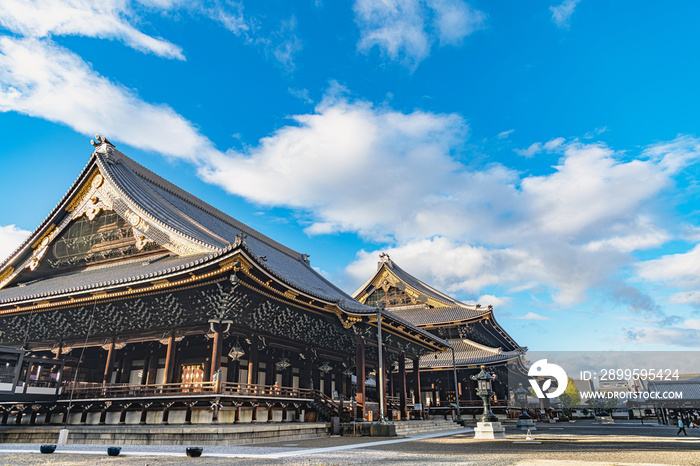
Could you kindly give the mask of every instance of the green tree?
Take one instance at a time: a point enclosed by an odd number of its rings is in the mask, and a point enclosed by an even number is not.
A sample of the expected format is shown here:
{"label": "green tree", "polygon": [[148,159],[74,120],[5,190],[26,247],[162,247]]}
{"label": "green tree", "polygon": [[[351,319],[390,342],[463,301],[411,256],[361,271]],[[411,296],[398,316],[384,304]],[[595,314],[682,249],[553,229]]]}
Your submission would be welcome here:
{"label": "green tree", "polygon": [[604,410],[606,411],[612,416],[613,412],[617,407],[620,401],[616,398],[609,398],[611,399],[607,399],[604,405]]}
{"label": "green tree", "polygon": [[571,407],[577,406],[581,403],[581,399],[580,394],[578,389],[575,385],[573,379],[569,376],[566,389],[564,393],[558,397],[562,403],[563,409],[564,407],[564,412],[567,416],[571,416]]}

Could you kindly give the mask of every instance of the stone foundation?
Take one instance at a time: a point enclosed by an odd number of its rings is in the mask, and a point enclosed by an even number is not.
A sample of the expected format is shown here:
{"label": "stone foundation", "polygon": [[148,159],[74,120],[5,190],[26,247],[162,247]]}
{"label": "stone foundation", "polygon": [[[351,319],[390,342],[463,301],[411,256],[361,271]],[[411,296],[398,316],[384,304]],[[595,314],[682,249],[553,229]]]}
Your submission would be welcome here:
{"label": "stone foundation", "polygon": [[[133,426],[129,425],[117,426],[69,426],[68,444],[152,445],[245,445],[328,437],[328,423],[268,423],[260,425],[256,424],[216,426]],[[36,426],[32,427],[18,426],[1,426],[0,431],[0,443],[57,443],[61,427]]]}

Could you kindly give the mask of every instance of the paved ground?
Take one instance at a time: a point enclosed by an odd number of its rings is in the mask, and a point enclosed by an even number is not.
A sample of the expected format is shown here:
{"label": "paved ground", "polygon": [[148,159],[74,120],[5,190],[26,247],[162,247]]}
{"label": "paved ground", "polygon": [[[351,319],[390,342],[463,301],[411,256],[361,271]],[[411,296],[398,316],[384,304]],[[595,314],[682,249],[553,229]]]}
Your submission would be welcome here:
{"label": "paved ground", "polygon": [[473,433],[467,430],[456,431],[452,435],[426,436],[404,439],[388,439],[340,437],[261,445],[232,447],[205,447],[203,457],[195,459],[184,457],[184,447],[178,446],[169,447],[159,446],[147,447],[125,446],[122,451],[125,456],[111,458],[106,455],[106,445],[63,445],[52,455],[38,454],[38,445],[0,444],[0,465],[94,465],[97,461],[101,464],[128,465],[164,465],[177,464],[210,465],[236,464],[245,465],[275,464],[302,465],[355,465],[375,462],[390,465],[430,464],[435,465],[482,465],[553,466],[557,465],[590,466],[637,464],[700,465],[700,429],[689,429],[689,437],[676,437],[676,428],[667,426],[642,426],[632,423],[620,423],[605,426],[578,422],[568,424],[542,425],[534,434],[539,444],[518,444],[513,441],[524,440],[524,434],[509,426],[506,431],[509,438],[505,440],[473,440]]}

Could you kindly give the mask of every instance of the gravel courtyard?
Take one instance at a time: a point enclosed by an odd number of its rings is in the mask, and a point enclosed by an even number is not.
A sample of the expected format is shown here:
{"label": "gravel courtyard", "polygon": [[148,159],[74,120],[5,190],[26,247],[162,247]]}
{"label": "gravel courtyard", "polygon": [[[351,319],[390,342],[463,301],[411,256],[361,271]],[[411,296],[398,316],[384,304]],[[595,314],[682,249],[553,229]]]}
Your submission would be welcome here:
{"label": "gravel courtyard", "polygon": [[[59,450],[73,450],[81,453],[55,453],[51,455],[38,454],[38,445],[0,444],[0,464],[15,465],[49,464],[54,465],[91,465],[95,463],[121,465],[163,465],[176,464],[209,465],[230,464],[251,465],[272,464],[303,465],[348,465],[372,463],[391,465],[432,464],[547,466],[566,464],[576,466],[637,464],[700,465],[700,429],[689,429],[689,436],[677,437],[675,427],[621,423],[606,426],[587,423],[569,424],[544,424],[534,433],[537,444],[519,444],[513,442],[524,440],[525,434],[507,426],[507,440],[474,440],[472,431],[462,430],[450,435],[411,439],[389,439],[338,437],[244,447],[205,447],[202,458],[188,458],[184,456],[184,447],[150,447],[124,446],[122,453],[129,456],[107,457],[105,445],[62,445]],[[26,453],[8,452],[22,448]],[[158,452],[169,456],[154,456]]]}

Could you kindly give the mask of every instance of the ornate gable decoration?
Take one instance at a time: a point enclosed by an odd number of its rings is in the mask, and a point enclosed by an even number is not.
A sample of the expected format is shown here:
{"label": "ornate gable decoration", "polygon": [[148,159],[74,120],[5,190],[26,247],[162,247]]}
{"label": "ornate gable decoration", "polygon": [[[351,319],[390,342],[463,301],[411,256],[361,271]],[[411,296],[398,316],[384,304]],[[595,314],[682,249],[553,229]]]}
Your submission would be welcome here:
{"label": "ornate gable decoration", "polygon": [[[135,214],[126,217],[131,226],[122,221],[115,221],[117,214],[112,214],[111,220],[103,218],[105,213],[114,211],[115,200],[119,198],[116,192],[97,167],[94,167],[83,183],[65,206],[66,213],[57,224],[50,224],[45,230],[30,246],[32,250],[31,255],[16,267],[7,267],[0,276],[0,288],[4,287],[24,270],[35,271],[47,256],[52,268],[67,265],[73,265],[79,262],[89,262],[90,259],[82,261],[75,259],[79,254],[86,253],[87,249],[102,242],[113,242],[120,239],[122,243],[121,252],[134,245],[137,251],[141,251],[152,242],[138,227],[144,228],[140,217]],[[113,257],[114,251],[121,250],[112,248],[111,256],[95,256],[90,260],[96,260]],[[104,231],[102,223],[116,223],[114,228]],[[97,217],[102,217],[99,225],[93,224]],[[124,235],[133,235],[131,240]],[[85,233],[80,230],[91,230]],[[63,252],[57,254],[58,249]]]}
{"label": "ornate gable decoration", "polygon": [[[435,308],[449,306],[446,304],[436,300],[416,290],[395,275],[383,265],[381,271],[371,283],[370,288],[359,297],[358,301],[364,304],[373,305],[389,300],[397,302],[393,303],[385,302],[388,308],[396,305],[413,305],[424,304]],[[388,256],[382,258],[382,262],[388,262]],[[394,299],[390,299],[388,295],[392,295]],[[372,297],[376,294],[381,295]]]}
{"label": "ornate gable decoration", "polygon": [[[75,222],[92,223],[101,213],[112,212],[126,221],[126,226],[117,225],[123,231],[127,230],[133,237],[132,243],[138,252],[145,249],[156,249],[160,246],[176,254],[183,256],[212,252],[211,248],[201,245],[182,237],[177,231],[153,221],[148,216],[148,212],[142,212],[141,207],[122,195],[119,186],[114,185],[109,173],[104,172],[99,158],[96,163],[90,164],[89,173],[63,205],[64,213],[55,211],[51,214],[56,221],[44,228],[31,245],[31,254],[28,258],[25,252],[20,253],[25,259],[20,263],[9,263],[0,273],[0,289],[6,286],[26,269],[33,272],[42,264],[55,241],[59,238],[71,239],[66,230],[71,228]],[[120,162],[114,158],[115,149],[113,145],[103,137],[96,135],[96,141],[91,141],[96,148],[95,152],[106,165],[104,169],[109,171],[109,165]],[[100,239],[91,239],[95,245]],[[93,234],[105,234],[102,230]],[[76,235],[84,239],[84,235]]]}

